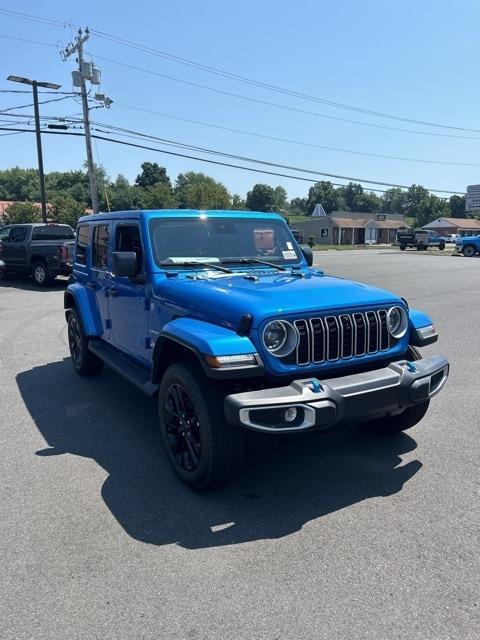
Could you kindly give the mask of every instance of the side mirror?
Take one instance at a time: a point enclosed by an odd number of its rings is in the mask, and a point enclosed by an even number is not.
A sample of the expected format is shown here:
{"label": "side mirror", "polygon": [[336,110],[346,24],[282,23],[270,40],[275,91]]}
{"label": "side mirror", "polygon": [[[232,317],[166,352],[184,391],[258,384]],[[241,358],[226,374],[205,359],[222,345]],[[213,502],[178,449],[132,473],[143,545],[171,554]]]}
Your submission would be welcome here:
{"label": "side mirror", "polygon": [[112,269],[113,275],[120,277],[131,277],[136,275],[137,271],[137,257],[135,252],[113,252],[112,259]]}
{"label": "side mirror", "polygon": [[313,265],[313,252],[312,250],[309,246],[303,245],[300,248],[305,259],[309,267]]}

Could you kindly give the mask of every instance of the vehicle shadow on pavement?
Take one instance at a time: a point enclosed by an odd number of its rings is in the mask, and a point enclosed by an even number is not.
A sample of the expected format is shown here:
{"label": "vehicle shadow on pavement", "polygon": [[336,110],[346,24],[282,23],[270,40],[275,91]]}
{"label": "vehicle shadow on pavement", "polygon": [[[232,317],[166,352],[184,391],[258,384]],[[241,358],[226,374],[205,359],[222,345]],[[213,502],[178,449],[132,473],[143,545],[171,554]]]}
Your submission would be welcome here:
{"label": "vehicle shadow on pavement", "polygon": [[[114,517],[127,533],[135,539],[152,545],[177,544],[190,549],[236,544],[255,540],[280,538],[301,529],[305,523],[369,498],[394,494],[422,467],[416,459],[400,467],[401,455],[416,448],[416,441],[406,434],[381,437],[354,430],[326,433],[294,444],[280,443],[275,437],[251,435],[245,467],[239,479],[220,489],[204,493],[194,493],[177,480],[168,462],[157,425],[156,402],[148,399],[111,371],[106,369],[98,378],[81,378],[74,373],[69,358],[21,372],[16,378],[20,393],[48,447],[35,453],[40,456],[70,454],[91,458],[107,472],[108,476],[101,488],[101,496]],[[65,508],[71,503],[66,499]]]}
{"label": "vehicle shadow on pavement", "polygon": [[0,278],[0,287],[19,289],[29,291],[51,291],[64,290],[68,283],[68,278],[65,277],[55,278],[52,283],[44,287],[40,287],[36,285],[32,278],[27,275],[8,274],[7,276]]}

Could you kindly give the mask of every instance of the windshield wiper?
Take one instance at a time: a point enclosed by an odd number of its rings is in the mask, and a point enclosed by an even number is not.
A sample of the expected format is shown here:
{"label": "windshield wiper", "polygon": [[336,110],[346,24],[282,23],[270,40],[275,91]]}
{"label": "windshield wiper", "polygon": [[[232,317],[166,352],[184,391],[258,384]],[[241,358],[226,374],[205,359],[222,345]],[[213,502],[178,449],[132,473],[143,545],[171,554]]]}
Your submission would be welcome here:
{"label": "windshield wiper", "polygon": [[191,261],[177,262],[163,261],[159,264],[164,267],[178,267],[183,266],[185,267],[202,266],[225,273],[233,274],[233,271],[227,268],[215,264],[199,261]]}
{"label": "windshield wiper", "polygon": [[283,271],[288,270],[283,266],[270,262],[265,261],[255,258],[238,258],[236,259],[231,259],[221,260],[221,264],[231,264],[235,263],[246,264],[260,264],[271,267],[278,270]]}

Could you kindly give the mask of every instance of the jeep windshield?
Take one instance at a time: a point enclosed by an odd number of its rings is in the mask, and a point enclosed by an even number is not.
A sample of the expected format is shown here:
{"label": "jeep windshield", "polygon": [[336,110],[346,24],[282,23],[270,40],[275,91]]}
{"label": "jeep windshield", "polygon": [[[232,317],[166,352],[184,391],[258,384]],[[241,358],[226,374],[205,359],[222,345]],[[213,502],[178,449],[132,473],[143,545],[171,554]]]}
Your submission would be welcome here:
{"label": "jeep windshield", "polygon": [[192,267],[197,263],[205,268],[211,265],[224,263],[234,267],[236,262],[240,265],[265,267],[269,266],[277,268],[283,265],[292,265],[299,262],[302,256],[287,227],[281,220],[265,220],[257,218],[227,217],[174,217],[172,218],[154,218],[149,222],[154,258],[158,266]]}

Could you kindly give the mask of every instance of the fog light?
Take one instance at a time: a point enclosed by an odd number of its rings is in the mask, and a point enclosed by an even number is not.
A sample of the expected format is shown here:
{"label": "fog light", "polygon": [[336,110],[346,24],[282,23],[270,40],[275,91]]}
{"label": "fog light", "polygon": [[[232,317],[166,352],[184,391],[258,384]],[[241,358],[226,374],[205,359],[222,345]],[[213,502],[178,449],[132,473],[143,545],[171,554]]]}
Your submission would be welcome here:
{"label": "fog light", "polygon": [[294,407],[289,407],[285,412],[284,416],[284,420],[287,422],[292,422],[296,419],[297,415],[297,409]]}

